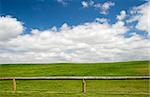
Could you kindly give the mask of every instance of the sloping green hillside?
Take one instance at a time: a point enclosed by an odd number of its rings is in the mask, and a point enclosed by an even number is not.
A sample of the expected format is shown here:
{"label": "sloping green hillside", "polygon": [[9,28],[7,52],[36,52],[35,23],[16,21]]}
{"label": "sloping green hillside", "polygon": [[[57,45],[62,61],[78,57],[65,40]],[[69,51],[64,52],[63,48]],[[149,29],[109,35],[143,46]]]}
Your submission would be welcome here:
{"label": "sloping green hillside", "polygon": [[0,65],[0,76],[3,77],[8,77],[27,76],[119,76],[144,75],[149,75],[149,71],[150,67],[149,61],[136,61],[132,62],[126,62],[108,63],[83,63],[85,64],[77,63],[66,63],[48,64],[6,64]]}

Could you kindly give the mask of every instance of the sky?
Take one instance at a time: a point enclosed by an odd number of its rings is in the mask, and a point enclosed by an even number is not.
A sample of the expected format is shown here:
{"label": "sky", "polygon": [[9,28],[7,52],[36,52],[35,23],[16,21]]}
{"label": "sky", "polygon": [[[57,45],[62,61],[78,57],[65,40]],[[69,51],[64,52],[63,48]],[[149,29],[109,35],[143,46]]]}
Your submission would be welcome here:
{"label": "sky", "polygon": [[0,0],[0,63],[47,63],[70,62],[89,62],[93,63],[98,62],[114,62],[123,61],[146,60],[150,60],[150,23],[150,13],[147,11],[150,10],[150,0]]}

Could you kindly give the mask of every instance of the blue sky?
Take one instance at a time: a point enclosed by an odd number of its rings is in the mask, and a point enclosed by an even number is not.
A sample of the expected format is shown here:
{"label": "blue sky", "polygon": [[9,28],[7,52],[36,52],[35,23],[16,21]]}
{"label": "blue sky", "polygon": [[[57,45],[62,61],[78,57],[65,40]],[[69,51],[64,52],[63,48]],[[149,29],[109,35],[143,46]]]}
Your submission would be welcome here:
{"label": "blue sky", "polygon": [[[92,7],[88,8],[83,8],[81,2],[84,1],[91,1],[89,0],[64,0],[65,3],[66,1],[66,5],[64,5],[60,3],[56,0],[0,0],[1,6],[1,11],[0,15],[10,15],[13,17],[15,17],[22,21],[27,28],[27,31],[31,29],[36,28],[43,30],[43,29],[47,29],[53,26],[60,27],[63,23],[67,23],[70,25],[77,25],[82,24],[86,22],[91,22],[95,20],[95,18],[102,18],[102,17],[111,19],[110,20],[110,23],[112,23],[116,22],[116,18],[114,17],[119,14],[121,10],[125,10],[127,11],[133,7],[136,6],[137,6],[142,4],[146,2],[143,0],[109,0],[110,1],[115,3],[115,6],[111,7],[110,11],[109,9],[109,14],[106,15],[100,14],[99,10]],[[94,2],[99,3],[103,3],[107,1],[109,1],[107,0],[93,0]]]}
{"label": "blue sky", "polygon": [[149,53],[150,45],[150,24],[150,13],[148,12],[150,9],[150,0],[0,0],[0,63],[47,63],[70,62],[110,62],[142,60],[150,60],[150,51]]}

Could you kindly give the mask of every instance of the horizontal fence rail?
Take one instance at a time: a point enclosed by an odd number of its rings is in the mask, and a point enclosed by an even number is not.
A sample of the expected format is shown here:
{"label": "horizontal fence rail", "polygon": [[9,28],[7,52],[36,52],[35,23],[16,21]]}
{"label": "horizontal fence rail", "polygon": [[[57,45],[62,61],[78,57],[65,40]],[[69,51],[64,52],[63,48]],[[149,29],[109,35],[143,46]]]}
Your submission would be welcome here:
{"label": "horizontal fence rail", "polygon": [[137,80],[146,79],[150,79],[150,76],[121,76],[115,77],[111,76],[113,77],[109,77],[95,76],[59,76],[55,77],[53,76],[51,77],[0,77],[0,80],[14,80],[12,79],[21,80],[84,80],[82,79],[87,80]]}
{"label": "horizontal fence rail", "polygon": [[16,80],[82,80],[82,92],[85,93],[86,93],[86,80],[150,80],[150,76],[116,76],[118,77],[114,76],[115,77],[111,76],[113,77],[106,76],[108,77],[100,76],[52,76],[50,77],[0,77],[0,80],[12,80],[13,82],[13,91],[16,92],[16,85],[17,87],[16,82]]}

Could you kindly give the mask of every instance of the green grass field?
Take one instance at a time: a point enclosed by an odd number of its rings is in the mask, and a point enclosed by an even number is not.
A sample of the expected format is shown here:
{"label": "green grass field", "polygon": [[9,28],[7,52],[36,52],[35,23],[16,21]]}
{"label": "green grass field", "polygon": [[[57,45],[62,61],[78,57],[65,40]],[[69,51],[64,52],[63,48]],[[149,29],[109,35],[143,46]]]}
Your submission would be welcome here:
{"label": "green grass field", "polygon": [[[49,81],[51,80],[42,80],[34,81],[32,80],[20,81],[21,80],[17,81],[17,89],[16,93],[13,93],[12,88],[12,81],[0,81],[0,97],[148,97],[150,96],[149,89],[150,83],[149,85],[150,80],[103,80],[99,80],[91,81],[87,80],[87,93],[85,94],[82,93],[82,85],[80,80],[76,81],[74,80],[68,81],[70,80],[65,80],[61,81],[55,80]],[[143,75],[147,76],[149,75],[150,65],[148,61],[138,61],[134,62],[127,62],[109,63],[77,64],[70,63],[56,64],[12,64],[0,65],[0,77],[7,77],[28,76],[140,76],[138,75],[143,76]]]}

